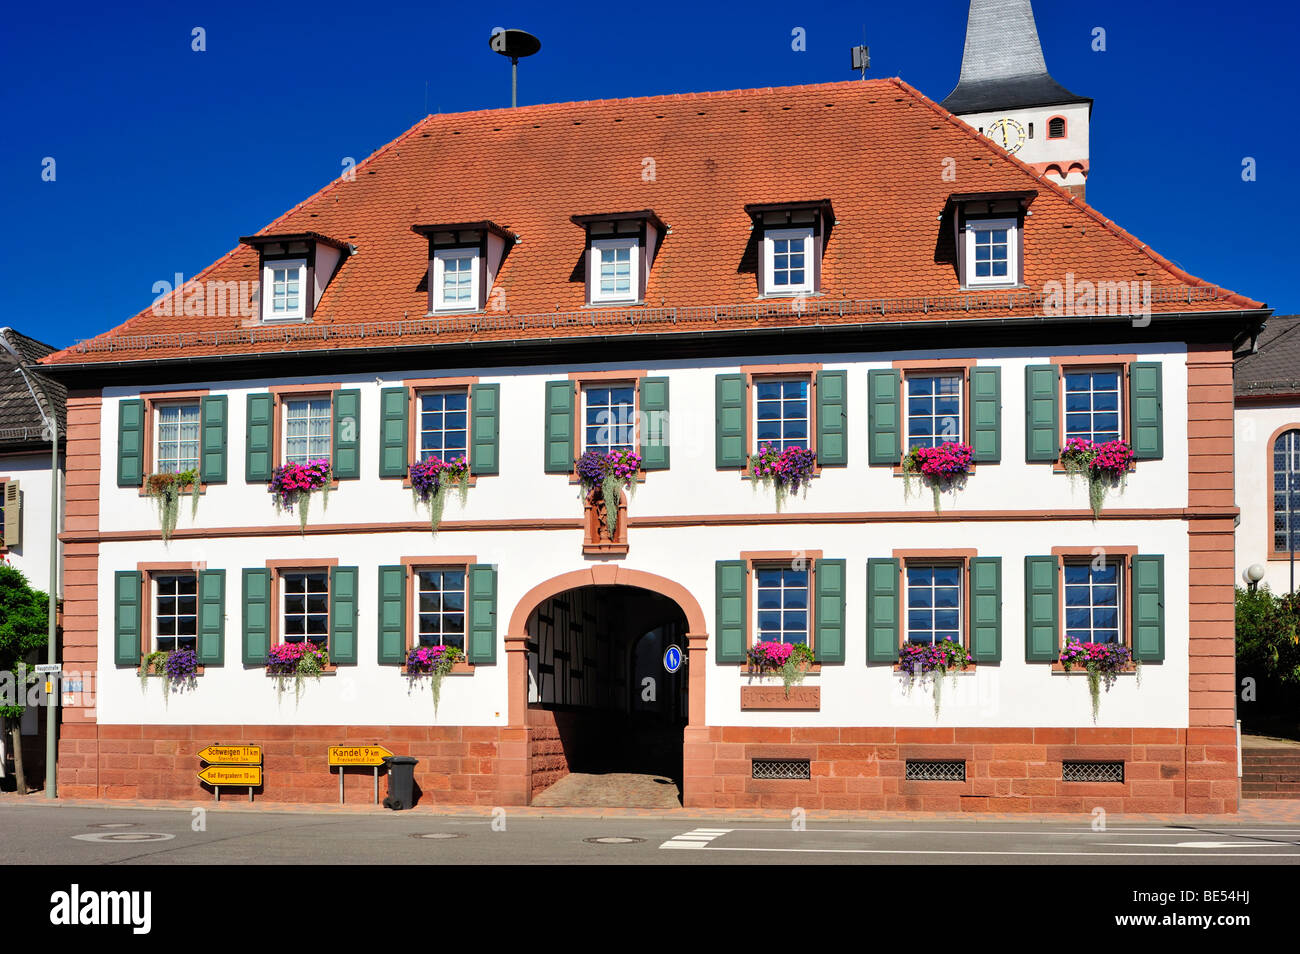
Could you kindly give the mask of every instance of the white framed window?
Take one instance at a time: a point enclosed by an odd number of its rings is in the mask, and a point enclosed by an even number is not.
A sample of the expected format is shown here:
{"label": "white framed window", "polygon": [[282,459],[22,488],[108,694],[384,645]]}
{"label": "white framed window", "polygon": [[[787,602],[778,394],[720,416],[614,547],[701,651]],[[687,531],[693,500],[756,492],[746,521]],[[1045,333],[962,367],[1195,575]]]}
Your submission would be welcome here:
{"label": "white framed window", "polygon": [[263,320],[300,320],[305,318],[306,296],[311,292],[306,286],[306,263],[304,259],[292,260],[273,260],[263,263]]}
{"label": "white framed window", "polygon": [[765,444],[781,452],[790,447],[809,448],[810,417],[809,410],[810,378],[806,376],[797,378],[756,378],[753,383],[754,407],[754,453]]}
{"label": "white framed window", "polygon": [[466,615],[465,568],[420,568],[414,573],[416,593],[414,627],[415,647],[445,645],[465,651]]}
{"label": "white framed window", "polygon": [[631,302],[639,299],[639,243],[637,238],[594,239],[591,243],[591,259],[589,280],[592,302]]}
{"label": "white framed window", "polygon": [[434,257],[433,282],[433,301],[435,310],[454,310],[477,311],[479,307],[479,259],[478,250],[473,248],[436,249]]}
{"label": "white framed window", "polygon": [[199,468],[200,429],[201,419],[199,402],[180,404],[161,404],[156,407],[155,427],[156,439],[155,473],[176,473]]}
{"label": "white framed window", "polygon": [[465,388],[451,390],[419,392],[418,444],[420,461],[436,456],[445,462],[451,462],[460,457],[468,458],[468,393]]}
{"label": "white framed window", "polygon": [[1098,565],[1098,561],[1084,562],[1067,562],[1063,564],[1065,621],[1065,637],[1083,642],[1124,644],[1123,615],[1123,562],[1113,558],[1107,558]]}
{"label": "white framed window", "polygon": [[583,410],[582,451],[594,450],[606,453],[616,450],[635,451],[636,387],[632,382],[583,386]]}
{"label": "white framed window", "polygon": [[1016,285],[1019,277],[1017,219],[975,219],[967,221],[965,232],[965,258],[966,282],[967,286],[992,285]]}
{"label": "white framed window", "polygon": [[754,588],[754,617],[757,623],[755,642],[774,642],[811,645],[810,614],[810,574],[807,568],[796,569],[788,565],[776,566],[756,565],[753,570]]}
{"label": "white framed window", "polygon": [[770,229],[764,231],[764,262],[765,276],[764,289],[766,295],[786,295],[811,294],[814,290],[813,227],[804,228]]}
{"label": "white framed window", "polygon": [[933,645],[948,640],[963,645],[962,606],[962,588],[963,566],[957,564],[945,565],[909,564],[905,568],[907,614],[906,621],[907,643]]}
{"label": "white framed window", "polygon": [[306,464],[313,460],[330,459],[331,451],[332,402],[330,396],[286,399],[284,403],[284,443],[282,459],[284,463]]}
{"label": "white framed window", "polygon": [[281,573],[280,579],[282,612],[282,626],[280,643],[298,643],[306,639],[320,648],[326,648],[329,634],[329,570],[323,569],[299,572],[287,571]]}
{"label": "white framed window", "polygon": [[907,403],[907,449],[918,447],[935,447],[946,442],[961,442],[963,429],[962,413],[963,403],[962,388],[963,374],[910,374],[906,377]]}
{"label": "white framed window", "polygon": [[197,577],[193,574],[158,574],[152,576],[155,609],[154,628],[155,651],[192,650],[197,649]]}
{"label": "white framed window", "polygon": [[1100,369],[1067,369],[1064,374],[1065,414],[1065,439],[1081,438],[1098,443],[1122,439],[1123,435],[1123,370],[1119,368]]}

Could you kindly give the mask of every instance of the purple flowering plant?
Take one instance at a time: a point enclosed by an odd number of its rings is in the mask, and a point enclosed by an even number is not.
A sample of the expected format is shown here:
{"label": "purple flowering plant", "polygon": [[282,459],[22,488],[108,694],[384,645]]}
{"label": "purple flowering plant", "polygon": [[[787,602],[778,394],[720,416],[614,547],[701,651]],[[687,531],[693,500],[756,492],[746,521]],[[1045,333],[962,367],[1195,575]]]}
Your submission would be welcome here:
{"label": "purple flowering plant", "polygon": [[318,678],[330,664],[327,649],[305,638],[296,642],[280,644],[272,647],[267,654],[266,673],[277,677],[277,688],[283,692],[285,679],[291,676],[295,679],[295,696],[300,695],[303,683],[306,677]]}
{"label": "purple flowering plant", "polygon": [[442,678],[451,671],[457,663],[465,659],[465,653],[458,647],[442,645],[430,646],[421,645],[411,648],[408,652],[405,667],[405,671],[409,681],[413,682],[420,677],[430,676],[435,713],[439,702]]}
{"label": "purple flowering plant", "polygon": [[754,478],[774,485],[778,510],[787,493],[798,493],[800,489],[808,486],[815,471],[817,454],[809,449],[797,446],[789,446],[782,451],[765,441],[760,444],[759,451],[750,457],[750,469]]}
{"label": "purple flowering plant", "polygon": [[195,687],[199,668],[199,661],[196,651],[192,649],[177,649],[154,652],[144,655],[139,671],[143,686],[149,675],[161,676],[163,680],[163,690],[165,699],[173,689],[191,689]]}
{"label": "purple flowering plant", "polygon": [[1140,668],[1140,662],[1134,658],[1129,648],[1117,642],[1106,643],[1084,642],[1069,637],[1059,656],[1059,661],[1063,669],[1068,672],[1076,668],[1084,669],[1087,673],[1092,704],[1092,715],[1095,723],[1099,713],[1100,690],[1104,686],[1108,692],[1120,674],[1133,666]]}
{"label": "purple flowering plant", "polygon": [[935,715],[939,713],[942,679],[946,674],[967,669],[971,661],[969,651],[958,642],[944,639],[936,643],[907,643],[900,649],[898,669],[907,674],[909,686],[917,680],[929,676],[933,677]]}
{"label": "purple flowering plant", "polygon": [[435,455],[413,463],[409,468],[409,479],[416,501],[428,504],[430,508],[431,531],[436,532],[445,508],[445,491],[454,485],[462,493],[462,503],[468,488],[470,465],[464,454],[447,462]]}
{"label": "purple flowering plant", "polygon": [[642,458],[638,453],[628,450],[615,450],[607,452],[592,449],[583,453],[576,462],[577,474],[586,494],[591,494],[599,490],[603,496],[610,538],[615,539],[616,533],[619,495],[623,487],[634,488],[636,479],[642,468]]}

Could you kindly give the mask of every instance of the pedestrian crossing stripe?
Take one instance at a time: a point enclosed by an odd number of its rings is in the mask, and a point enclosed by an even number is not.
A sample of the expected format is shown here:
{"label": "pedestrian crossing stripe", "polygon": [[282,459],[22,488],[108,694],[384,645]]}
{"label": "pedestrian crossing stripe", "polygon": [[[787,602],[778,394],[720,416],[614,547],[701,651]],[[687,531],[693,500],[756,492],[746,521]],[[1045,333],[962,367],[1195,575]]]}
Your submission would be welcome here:
{"label": "pedestrian crossing stripe", "polygon": [[701,849],[715,839],[734,830],[732,829],[710,829],[699,828],[677,835],[659,846],[663,849]]}

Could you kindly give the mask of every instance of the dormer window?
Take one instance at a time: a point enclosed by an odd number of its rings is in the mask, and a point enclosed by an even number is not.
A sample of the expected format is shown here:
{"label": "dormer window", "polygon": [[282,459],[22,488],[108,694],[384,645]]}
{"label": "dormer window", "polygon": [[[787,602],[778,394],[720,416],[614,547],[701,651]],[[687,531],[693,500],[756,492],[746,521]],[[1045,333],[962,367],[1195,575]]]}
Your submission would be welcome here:
{"label": "dormer window", "polygon": [[518,239],[514,233],[489,221],[412,226],[412,230],[427,237],[429,243],[427,281],[430,314],[483,311],[504,259]]}
{"label": "dormer window", "polygon": [[250,235],[242,238],[240,242],[258,250],[261,264],[261,293],[259,297],[259,319],[266,323],[310,320],[327,286],[353,249],[350,245],[317,233]]}
{"label": "dormer window", "polygon": [[795,297],[820,293],[821,287],[821,270],[822,254],[834,223],[833,213],[829,199],[805,202],[747,205],[744,210],[751,216],[757,239],[758,258],[757,265],[759,295],[766,297]]}
{"label": "dormer window", "polygon": [[644,302],[649,273],[667,227],[651,210],[630,212],[572,216],[570,221],[586,230],[585,300],[590,305],[637,304]]}
{"label": "dormer window", "polygon": [[1028,206],[1037,195],[1036,191],[998,193],[960,194],[951,195],[944,217],[952,219],[957,255],[957,264],[962,288],[972,289],[1017,287],[1024,284],[1023,233]]}

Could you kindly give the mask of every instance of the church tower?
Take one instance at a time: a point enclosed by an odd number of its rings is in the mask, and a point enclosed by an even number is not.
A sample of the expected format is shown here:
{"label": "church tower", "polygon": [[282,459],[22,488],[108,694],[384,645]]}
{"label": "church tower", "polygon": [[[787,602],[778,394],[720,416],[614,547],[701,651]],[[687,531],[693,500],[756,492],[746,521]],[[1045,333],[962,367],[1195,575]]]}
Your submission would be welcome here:
{"label": "church tower", "polygon": [[1089,170],[1089,122],[1093,100],[1070,92],[1054,80],[1047,71],[1030,0],[971,0],[959,83],[941,104],[988,138],[1082,199]]}

